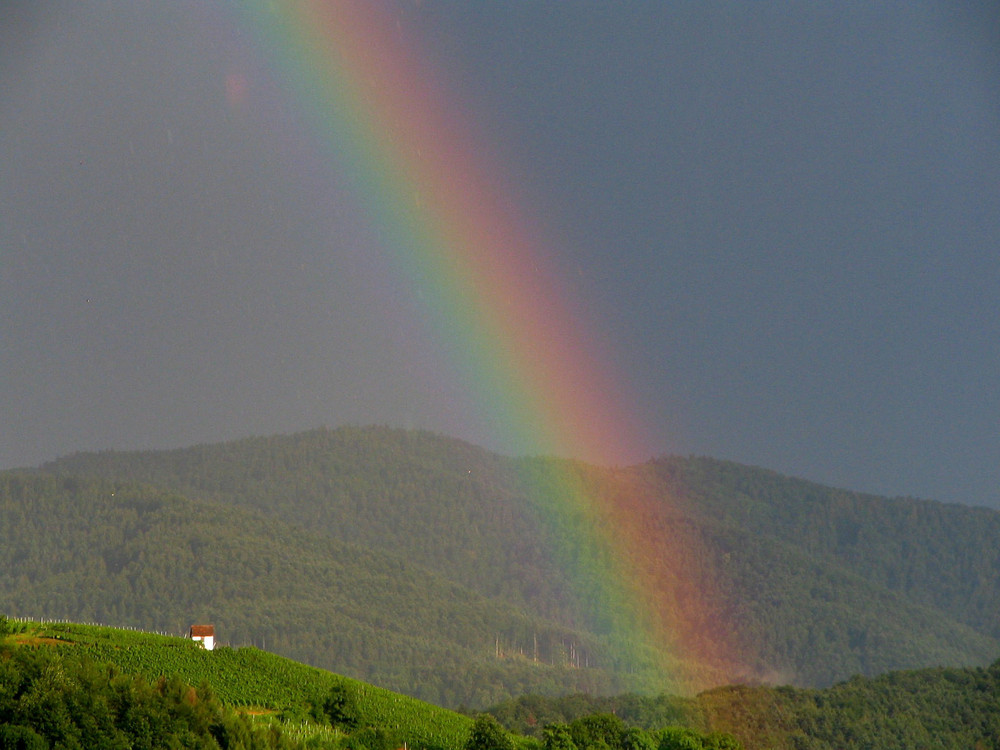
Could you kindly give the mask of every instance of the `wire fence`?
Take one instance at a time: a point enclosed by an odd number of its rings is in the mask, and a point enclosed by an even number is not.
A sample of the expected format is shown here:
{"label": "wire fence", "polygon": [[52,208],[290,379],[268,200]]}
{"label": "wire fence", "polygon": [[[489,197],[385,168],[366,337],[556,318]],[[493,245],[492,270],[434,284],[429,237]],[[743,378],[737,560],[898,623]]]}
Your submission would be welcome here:
{"label": "wire fence", "polygon": [[82,625],[109,628],[172,637],[178,637],[187,638],[188,632],[172,633],[131,625],[123,625],[119,624],[111,625],[105,623],[59,618],[7,616],[9,622],[22,624],[35,623],[43,625],[63,624],[68,625]]}

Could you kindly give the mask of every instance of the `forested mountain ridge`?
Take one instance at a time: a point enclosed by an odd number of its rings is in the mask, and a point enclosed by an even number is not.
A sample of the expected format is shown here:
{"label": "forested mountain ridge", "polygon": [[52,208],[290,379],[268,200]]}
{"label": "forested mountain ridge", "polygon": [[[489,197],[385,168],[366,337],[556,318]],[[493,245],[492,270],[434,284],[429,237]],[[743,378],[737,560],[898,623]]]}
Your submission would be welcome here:
{"label": "forested mountain ridge", "polygon": [[[445,705],[485,704],[523,692],[551,691],[562,684],[597,693],[627,689],[628,683],[607,669],[577,670],[560,653],[570,647],[599,656],[607,651],[597,638],[532,616],[502,601],[487,599],[398,556],[319,536],[249,510],[196,501],[150,486],[106,480],[2,472],[0,480],[0,612],[12,615],[72,619],[182,634],[192,622],[213,622],[224,643],[258,646],[318,666],[387,686]],[[497,658],[497,651],[525,638],[536,640],[545,662]]]}
{"label": "forested mountain ridge", "polygon": [[[187,496],[252,507],[336,537],[374,548],[394,551],[448,575],[491,597],[521,598],[521,588],[540,587],[539,600],[557,596],[561,571],[547,565],[539,532],[526,513],[528,503],[510,460],[461,442],[429,434],[379,428],[344,428],[337,430],[317,430],[284,437],[251,439],[163,452],[76,454],[44,466],[45,471],[134,480],[179,491]],[[526,574],[541,566],[545,575],[530,583],[506,574],[510,557],[522,561]],[[517,550],[508,546],[522,540]]]}
{"label": "forested mountain ridge", "polygon": [[945,611],[955,619],[995,638],[1000,637],[1000,528],[1000,514],[991,509],[908,498],[888,498],[827,487],[774,472],[707,458],[685,459],[670,457],[651,462],[651,468],[669,489],[709,515],[754,534],[789,540],[811,557],[831,559],[874,584],[901,593],[913,601]]}
{"label": "forested mountain ridge", "polygon": [[[584,597],[574,592],[567,574],[554,557],[539,519],[536,490],[552,472],[570,472],[591,491],[613,497],[641,491],[650,497],[648,527],[665,541],[686,534],[697,554],[680,561],[714,597],[713,625],[727,629],[745,657],[748,677],[807,685],[827,685],[854,674],[941,664],[989,664],[1000,651],[991,611],[997,611],[1000,516],[992,511],[903,499],[891,500],[829,488],[762,470],[710,459],[665,457],[636,466],[608,469],[545,458],[511,459],[442,436],[384,428],[341,428],[166,451],[79,453],[42,466],[43,474],[143,482],[216,507],[241,507],[259,519],[276,519],[314,535],[389,555],[462,589],[575,633],[605,668],[614,663]],[[534,624],[507,646],[532,657]],[[594,690],[607,692],[637,685],[620,682],[614,688],[604,675],[593,678]],[[569,686],[546,678],[542,692],[564,692]],[[467,698],[461,690],[442,699],[449,706]],[[393,685],[411,693],[413,686]]]}
{"label": "forested mountain ridge", "polygon": [[[427,433],[379,428],[340,428],[165,451],[76,454],[45,465],[46,470],[133,479],[175,489],[187,495],[249,505],[330,534],[378,548],[400,551],[488,595],[523,599],[536,589],[535,607],[551,602],[565,586],[561,571],[547,561],[546,543],[530,513],[531,497],[518,464],[533,460],[505,458],[453,439]],[[908,598],[945,611],[958,620],[998,638],[1000,625],[994,615],[1000,608],[1000,515],[992,510],[910,499],[890,499],[826,487],[766,470],[705,458],[665,457],[627,470],[665,498],[678,498],[702,523],[729,526],[797,548],[812,558],[826,558],[878,585],[904,593]],[[506,575],[512,557],[523,563],[518,576]],[[524,585],[524,576],[540,568],[545,575]]]}

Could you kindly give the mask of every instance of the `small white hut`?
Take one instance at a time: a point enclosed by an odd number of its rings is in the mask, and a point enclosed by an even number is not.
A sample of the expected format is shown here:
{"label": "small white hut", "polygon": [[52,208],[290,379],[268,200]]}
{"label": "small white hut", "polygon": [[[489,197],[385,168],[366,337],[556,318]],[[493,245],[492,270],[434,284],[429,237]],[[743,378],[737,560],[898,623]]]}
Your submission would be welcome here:
{"label": "small white hut", "polygon": [[201,643],[206,650],[213,650],[215,643],[215,636],[214,625],[191,625],[189,632],[189,638],[194,641]]}

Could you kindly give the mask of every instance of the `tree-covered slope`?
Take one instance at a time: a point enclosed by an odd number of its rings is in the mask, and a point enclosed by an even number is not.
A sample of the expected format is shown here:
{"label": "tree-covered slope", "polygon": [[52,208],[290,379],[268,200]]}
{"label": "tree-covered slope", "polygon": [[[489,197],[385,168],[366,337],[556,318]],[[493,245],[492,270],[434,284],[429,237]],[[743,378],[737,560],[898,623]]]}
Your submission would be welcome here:
{"label": "tree-covered slope", "polygon": [[[887,500],[829,488],[757,469],[709,459],[666,458],[631,467],[608,469],[542,458],[510,459],[439,435],[382,428],[341,428],[165,451],[80,453],[46,465],[43,472],[58,476],[97,476],[116,481],[141,481],[225,508],[240,508],[295,526],[314,537],[356,545],[432,572],[438,579],[581,634],[602,632],[598,608],[554,553],[538,487],[560,484],[546,477],[570,474],[588,493],[613,505],[640,497],[636,527],[646,530],[646,552],[662,548],[671,562],[662,578],[696,591],[711,605],[700,612],[703,638],[724,640],[740,662],[736,677],[822,686],[849,676],[941,664],[989,664],[1000,652],[995,623],[988,614],[997,611],[1000,516],[990,511],[909,500]],[[535,655],[536,634],[512,628],[510,641],[495,650]],[[607,654],[598,635],[590,635],[594,655]],[[569,687],[553,680],[546,689],[557,692]],[[578,538],[573,529],[558,529],[568,539]],[[438,638],[433,626],[425,637]]]}
{"label": "tree-covered slope", "polygon": [[704,726],[731,733],[742,739],[748,750],[768,748],[794,750],[848,750],[866,748],[938,748],[943,749],[1000,748],[1000,661],[986,668],[936,668],[887,673],[871,679],[859,676],[822,690],[736,687],[720,688],[698,696],[698,706],[704,717]]}
{"label": "tree-covered slope", "polygon": [[1000,748],[1000,660],[985,668],[938,668],[892,672],[873,678],[856,677],[821,690],[758,686],[728,686],[707,691],[693,697],[627,695],[600,697],[577,694],[563,697],[523,696],[488,709],[491,714],[512,731],[538,737],[546,725],[570,723],[594,714],[615,715],[628,727],[648,728],[674,725],[735,736],[747,750],[862,750],[870,748],[931,748],[949,750]]}
{"label": "tree-covered slope", "polygon": [[878,586],[901,593],[914,602],[941,610],[951,617],[995,638],[1000,636],[1000,526],[1000,514],[993,510],[908,498],[887,498],[827,487],[762,469],[707,458],[685,459],[670,457],[651,462],[647,467],[665,491],[683,498],[706,516],[743,529],[756,537],[786,540],[814,559],[833,561]]}
{"label": "tree-covered slope", "polygon": [[732,633],[731,641],[746,660],[748,678],[775,684],[825,686],[855,674],[875,675],[891,670],[933,665],[987,664],[1000,653],[997,640],[949,617],[948,614],[869,581],[854,570],[804,552],[800,546],[720,523],[699,526],[700,548],[721,616]]}
{"label": "tree-covered slope", "polygon": [[[193,622],[213,621],[225,643],[254,644],[303,661],[448,705],[482,704],[530,690],[555,690],[568,686],[604,692],[624,689],[629,683],[599,664],[606,647],[596,638],[526,614],[503,602],[487,599],[400,557],[320,536],[245,509],[193,501],[169,491],[124,482],[0,472],[0,611],[21,615],[129,625],[180,634]],[[568,666],[563,652],[569,643],[593,653],[598,667],[584,671]],[[539,661],[511,656],[508,644],[530,638],[540,644]]]}
{"label": "tree-covered slope", "polygon": [[537,607],[549,605],[557,612],[566,583],[564,573],[552,564],[513,461],[461,442],[427,433],[377,428],[343,428],[336,430],[320,429],[288,436],[256,438],[168,451],[77,453],[42,467],[48,471],[135,480],[176,490],[188,496],[251,507],[339,539],[398,553],[484,594],[519,603],[531,598]]}

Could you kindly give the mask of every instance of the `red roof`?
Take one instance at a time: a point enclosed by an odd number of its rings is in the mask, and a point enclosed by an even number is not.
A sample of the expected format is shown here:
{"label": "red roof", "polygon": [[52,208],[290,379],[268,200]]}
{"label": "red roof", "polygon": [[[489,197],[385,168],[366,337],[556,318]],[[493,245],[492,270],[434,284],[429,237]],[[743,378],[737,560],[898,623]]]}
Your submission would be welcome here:
{"label": "red roof", "polygon": [[207,637],[209,636],[214,637],[214,625],[192,625],[190,628],[190,637]]}

